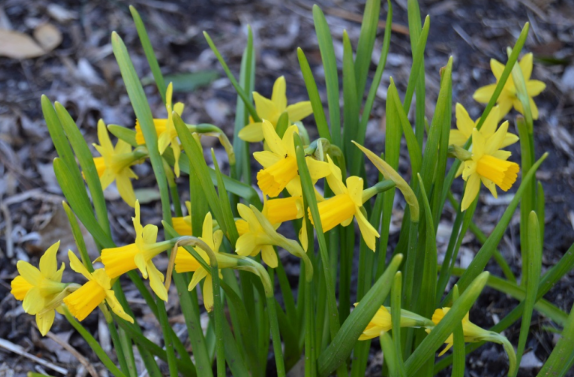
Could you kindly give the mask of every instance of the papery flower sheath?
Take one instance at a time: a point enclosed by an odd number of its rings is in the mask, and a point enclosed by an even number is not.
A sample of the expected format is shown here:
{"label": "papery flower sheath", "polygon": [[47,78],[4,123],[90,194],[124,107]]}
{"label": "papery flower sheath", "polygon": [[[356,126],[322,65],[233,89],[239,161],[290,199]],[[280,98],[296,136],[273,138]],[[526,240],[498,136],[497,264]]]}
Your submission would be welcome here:
{"label": "papery flower sheath", "polygon": [[152,262],[152,258],[167,250],[172,246],[170,241],[157,242],[158,226],[149,224],[142,228],[140,217],[140,208],[139,201],[135,201],[135,217],[132,218],[136,237],[135,242],[131,244],[119,247],[102,249],[101,260],[105,267],[105,271],[108,277],[112,279],[120,276],[125,273],[138,268],[145,279],[149,277],[151,289],[163,300],[167,302],[167,291],[164,285],[164,276]]}
{"label": "papery flower sheath", "polygon": [[[519,65],[525,80],[526,87],[533,119],[538,119],[539,112],[533,98],[540,94],[545,89],[546,84],[541,81],[535,80],[530,80],[533,68],[533,53],[528,53],[520,60]],[[512,75],[510,75],[507,80],[503,89],[496,103],[500,106],[500,120],[514,107],[519,112],[523,114],[523,109],[522,104],[517,97],[517,92]],[[480,88],[474,93],[473,97],[477,102],[484,103],[488,103],[493,94],[504,69],[504,65],[495,59],[491,59],[490,64],[492,72],[496,79],[497,83],[488,85]]]}
{"label": "papery flower sheath", "polygon": [[[209,312],[213,310],[214,303],[213,292],[213,284],[211,274],[191,254],[181,247],[179,247],[175,259],[175,269],[177,273],[194,272],[193,276],[187,290],[191,291],[196,287],[199,282],[205,278],[203,285],[203,299],[205,308]],[[215,253],[219,253],[219,249],[223,238],[223,232],[220,230],[213,231],[213,220],[210,211],[206,216],[203,223],[202,236],[198,238],[205,242],[210,249]],[[194,249],[208,265],[211,263],[207,252],[199,247],[194,247]],[[225,267],[220,264],[219,268]],[[222,277],[221,272],[219,272],[221,279]]]}
{"label": "papery flower sheath", "polygon": [[121,318],[129,322],[133,323],[133,319],[126,313],[117,299],[113,290],[111,290],[111,280],[103,269],[97,269],[91,274],[71,250],[68,253],[71,269],[85,277],[89,281],[65,298],[63,300],[71,314],[80,321],[84,320],[93,310],[105,300],[112,310]]}
{"label": "papery flower sheath", "polygon": [[140,162],[141,158],[134,154],[130,145],[123,140],[119,140],[114,148],[111,141],[105,124],[100,120],[98,124],[98,137],[100,145],[93,144],[102,157],[95,157],[94,161],[102,187],[104,190],[115,180],[119,194],[124,201],[133,208],[136,198],[132,184],[131,179],[138,179],[137,175],[131,170],[131,166]]}
{"label": "papery flower sheath", "polygon": [[[480,119],[480,118],[475,121],[472,120],[464,106],[457,102],[456,107],[456,125],[457,129],[450,130],[449,141],[449,145],[454,145],[463,147],[468,140],[472,135],[473,130],[475,129]],[[495,134],[500,116],[500,106],[494,106],[480,128],[480,132],[487,141]],[[519,139],[517,135],[508,132],[500,148],[504,148],[517,142]]]}
{"label": "papery flower sheath", "polygon": [[517,179],[517,175],[520,169],[519,165],[513,162],[505,161],[510,157],[511,153],[500,149],[506,138],[508,123],[504,122],[501,126],[487,141],[479,131],[474,128],[472,139],[472,159],[463,162],[462,178],[467,182],[461,206],[462,211],[466,210],[474,200],[478,194],[481,181],[490,191],[495,198],[497,197],[496,185],[504,191],[508,191]]}
{"label": "papery flower sheath", "polygon": [[[379,233],[369,222],[363,212],[363,179],[355,176],[348,177],[344,185],[341,172],[328,155],[328,162],[332,173],[326,177],[329,186],[335,195],[325,201],[318,203],[318,208],[323,232],[326,232],[338,225],[347,226],[356,218],[363,238],[367,246],[374,251],[376,247],[375,243],[375,239],[379,237]],[[311,222],[314,226],[314,222],[310,214]]]}
{"label": "papery flower sheath", "polygon": [[[252,155],[264,168],[257,173],[258,185],[265,195],[273,198],[279,195],[285,187],[294,197],[301,192],[301,183],[298,171],[296,154],[293,139],[293,135],[298,132],[297,126],[290,126],[285,132],[283,139],[280,139],[275,130],[269,121],[263,120],[262,126],[266,142],[270,150],[268,151],[256,152]],[[314,181],[327,176],[330,172],[328,164],[324,162],[316,160],[309,156],[305,158],[311,177]]]}
{"label": "papery flower sheath", "polygon": [[[181,147],[177,139],[178,135],[172,118],[172,111],[175,111],[179,115],[181,115],[184,109],[184,103],[179,102],[172,106],[172,100],[173,86],[171,82],[166,89],[166,101],[167,119],[155,119],[153,120],[156,133],[158,137],[158,147],[160,154],[164,153],[167,147],[171,145],[173,152],[175,161],[174,166],[174,171],[178,178],[180,174],[179,161],[179,157],[181,153]],[[136,142],[140,145],[145,144],[145,141],[139,120],[136,120]]]}
{"label": "papery flower sheath", "polygon": [[64,269],[64,262],[58,270],[57,253],[60,242],[58,241],[47,249],[40,259],[39,265],[39,269],[33,266],[29,263],[21,260],[17,262],[17,267],[19,274],[11,283],[11,292],[17,300],[23,301],[22,307],[26,313],[36,316],[36,322],[42,335],[46,335],[53,323],[55,316],[55,308],[48,307],[65,288],[67,284],[61,282]]}
{"label": "papery flower sheath", "polygon": [[[299,121],[312,113],[312,107],[310,101],[305,101],[287,106],[286,89],[285,77],[281,76],[276,81],[273,87],[273,91],[271,99],[267,99],[256,92],[253,93],[253,98],[258,116],[262,119],[268,120],[275,129],[277,125],[278,120],[282,113],[286,111],[288,113],[290,126],[294,122]],[[251,119],[251,123],[242,129],[238,135],[242,140],[250,142],[258,142],[264,140],[264,134],[261,122],[254,122]]]}

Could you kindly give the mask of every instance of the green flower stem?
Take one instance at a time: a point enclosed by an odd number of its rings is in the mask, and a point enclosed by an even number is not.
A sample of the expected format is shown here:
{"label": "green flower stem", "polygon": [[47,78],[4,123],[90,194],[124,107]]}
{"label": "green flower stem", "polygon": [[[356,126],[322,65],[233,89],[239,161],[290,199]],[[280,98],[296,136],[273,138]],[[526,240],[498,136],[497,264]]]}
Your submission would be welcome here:
{"label": "green flower stem", "polygon": [[[137,371],[135,367],[135,361],[128,364],[125,355],[126,345],[120,339],[117,330],[113,321],[113,317],[104,303],[98,305],[103,314],[109,329],[112,340],[120,366],[121,370],[127,375],[131,377],[137,377]],[[131,340],[128,345],[131,347]]]}
{"label": "green flower stem", "polygon": [[67,308],[64,308],[64,314],[69,323],[79,332],[89,345],[96,354],[100,360],[106,367],[111,373],[117,377],[126,377],[124,373],[119,369],[117,367],[108,356],[97,341],[70,313]]}
{"label": "green flower stem", "polygon": [[372,186],[368,188],[363,191],[363,198],[362,196],[363,203],[367,202],[369,199],[378,194],[384,192],[393,188],[396,187],[396,183],[393,181],[388,179],[384,179],[379,182],[373,186]]}

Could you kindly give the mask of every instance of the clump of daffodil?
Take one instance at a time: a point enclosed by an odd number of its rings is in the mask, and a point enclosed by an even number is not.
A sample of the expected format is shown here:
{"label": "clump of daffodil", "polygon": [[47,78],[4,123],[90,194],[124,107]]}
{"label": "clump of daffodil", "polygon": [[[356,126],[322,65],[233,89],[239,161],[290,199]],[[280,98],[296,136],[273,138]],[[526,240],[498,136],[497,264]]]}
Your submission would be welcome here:
{"label": "clump of daffodil", "polygon": [[[21,260],[17,262],[17,267],[19,274],[11,283],[11,292],[17,300],[23,301],[22,307],[26,313],[36,316],[36,322],[42,335],[46,335],[53,323],[55,316],[55,310],[61,303],[61,299],[58,298],[66,288],[68,284],[61,282],[64,269],[64,262],[58,270],[57,257],[57,253],[60,242],[58,241],[47,249],[43,256],[40,258],[39,269],[33,266],[29,263]],[[52,304],[57,301],[56,305]]]}
{"label": "clump of daffodil", "polygon": [[[193,256],[184,249],[179,247],[175,259],[175,269],[177,273],[194,272],[193,276],[187,290],[191,291],[196,287],[199,282],[205,278],[203,285],[203,299],[205,308],[209,312],[213,310],[214,303],[213,292],[213,284],[210,272],[205,269],[200,262],[196,260]],[[215,254],[219,254],[219,250],[223,237],[223,232],[220,230],[213,231],[213,220],[210,211],[206,216],[203,223],[202,236],[198,238],[203,241]],[[209,257],[206,251],[199,247],[194,247],[194,249],[205,262],[209,265],[210,261]],[[225,267],[219,262],[219,268]]]}
{"label": "clump of daffodil", "polygon": [[[236,220],[236,226],[240,236],[236,243],[236,253],[241,256],[255,256],[260,253],[264,262],[271,268],[275,268],[278,264],[277,255],[273,247],[274,241],[272,237],[267,233],[258,219],[252,209],[243,204],[239,203],[237,207],[241,219]],[[276,230],[282,223],[271,223],[271,226]]]}
{"label": "clump of daffodil", "polygon": [[[341,171],[334,163],[328,155],[327,157],[331,173],[326,178],[329,185],[335,196],[317,204],[322,226],[323,232],[326,232],[338,225],[347,226],[356,218],[363,238],[367,246],[374,251],[376,247],[375,240],[380,235],[377,231],[370,223],[363,212],[363,179],[356,176],[351,176],[346,179],[346,185],[343,183]],[[314,224],[311,214],[310,216],[311,223]]]}
{"label": "clump of daffodil", "polygon": [[[539,112],[533,98],[541,93],[545,89],[546,85],[542,81],[534,80],[530,80],[533,67],[533,53],[528,53],[520,60],[519,65],[525,81],[527,94],[528,96],[533,119],[538,119]],[[513,107],[519,112],[523,114],[523,109],[522,104],[517,96],[517,90],[512,75],[510,75],[507,80],[503,89],[496,103],[500,106],[500,119],[504,117]],[[504,69],[504,65],[495,59],[491,59],[490,63],[491,69],[497,81],[497,83],[488,85],[480,88],[474,93],[473,98],[480,103],[488,103],[492,96]]]}
{"label": "clump of daffodil", "polygon": [[167,291],[163,283],[165,277],[152,262],[152,258],[164,251],[168,250],[172,245],[171,241],[157,242],[158,226],[149,224],[142,228],[140,217],[140,208],[139,201],[135,201],[135,217],[132,218],[136,237],[135,242],[131,244],[119,247],[102,249],[101,260],[105,267],[105,271],[108,277],[112,279],[116,278],[127,272],[138,268],[145,279],[149,277],[151,288],[161,300],[167,301]]}
{"label": "clump of daffodil", "polygon": [[179,235],[184,236],[188,236],[192,235],[192,228],[191,209],[191,205],[190,201],[186,201],[185,204],[188,211],[188,215],[181,217],[172,217],[172,224],[174,229]]}
{"label": "clump of daffodil", "polygon": [[110,307],[120,318],[133,323],[133,319],[125,311],[115,296],[115,294],[111,288],[112,284],[110,278],[103,269],[98,269],[91,273],[86,268],[71,250],[68,253],[71,269],[84,276],[89,281],[65,298],[63,300],[71,314],[80,321],[84,319],[99,305],[105,300]]}
{"label": "clump of daffodil", "polygon": [[[392,330],[392,325],[391,308],[381,306],[363,331],[358,340],[366,340],[376,338],[382,333]],[[401,309],[400,327],[421,327],[430,325],[434,324],[428,319],[406,310]],[[355,303],[356,307],[359,303]]]}
{"label": "clump of daffodil", "polygon": [[[462,321],[463,334],[465,342],[475,342],[488,341],[503,345],[509,359],[509,375],[512,375],[516,367],[516,357],[513,346],[510,343],[507,338],[500,334],[495,332],[486,330],[470,322],[468,313],[467,312]],[[450,309],[449,307],[437,308],[432,317],[432,321],[434,325],[438,325],[442,319],[446,316]],[[454,337],[451,333],[445,341],[446,346],[439,354],[440,357],[445,354],[454,344]],[[425,331],[429,334],[433,329],[428,327]]]}
{"label": "clump of daffodil", "polygon": [[140,162],[145,155],[136,152],[132,152],[131,146],[123,140],[119,140],[114,148],[111,141],[106,127],[101,119],[98,124],[98,137],[100,145],[94,144],[94,148],[102,155],[93,159],[101,182],[102,189],[106,189],[115,179],[120,197],[129,205],[133,208],[136,198],[132,184],[131,179],[138,179],[137,175],[131,170],[131,166]]}
{"label": "clump of daffodil", "polygon": [[[464,106],[457,102],[456,107],[456,125],[457,129],[450,130],[449,141],[449,145],[455,145],[460,147],[464,146],[468,139],[472,137],[472,132],[476,127],[480,119],[473,121]],[[480,132],[487,141],[495,134],[500,116],[500,106],[494,106],[480,128]],[[514,144],[519,140],[517,135],[507,132],[506,136],[500,147],[501,148]]]}
{"label": "clump of daffodil", "polygon": [[506,121],[488,140],[476,129],[473,130],[472,141],[472,157],[463,162],[463,168],[462,173],[463,179],[467,182],[461,206],[462,211],[466,210],[474,200],[478,194],[481,181],[490,191],[494,197],[497,197],[496,185],[504,191],[508,191],[517,179],[517,175],[520,169],[517,163],[506,161],[512,153],[500,149],[506,138],[508,126]]}
{"label": "clump of daffodil", "polygon": [[[289,119],[289,124],[299,121],[306,117],[312,113],[312,107],[310,101],[306,101],[287,106],[286,89],[285,77],[281,76],[274,82],[272,97],[268,99],[262,96],[258,92],[253,92],[253,97],[257,113],[260,118],[269,121],[275,129],[280,116],[283,112],[287,112]],[[261,141],[265,138],[261,122],[254,122],[251,119],[251,123],[242,129],[238,135],[242,140],[250,142],[257,142]]]}
{"label": "clump of daffodil", "polygon": [[[257,174],[258,185],[264,194],[270,197],[277,197],[285,187],[294,196],[301,191],[301,182],[298,173],[297,159],[293,139],[294,133],[298,133],[298,126],[290,126],[285,132],[283,139],[279,138],[272,124],[264,119],[262,125],[265,138],[269,151],[255,152],[252,156],[264,167]],[[324,162],[316,160],[309,155],[305,160],[307,164],[311,178],[315,181],[330,174],[330,170],[328,164]]]}
{"label": "clump of daffodil", "polygon": [[[180,174],[179,161],[179,157],[181,153],[181,148],[177,138],[178,137],[172,117],[172,111],[175,111],[180,117],[184,109],[184,103],[179,102],[172,106],[172,100],[173,86],[170,82],[166,91],[166,101],[167,119],[153,119],[155,129],[158,136],[158,147],[160,154],[163,154],[167,147],[171,145],[173,152],[175,161],[174,164],[174,171],[178,178]],[[136,142],[141,145],[146,143],[140,125],[139,120],[136,120]]]}

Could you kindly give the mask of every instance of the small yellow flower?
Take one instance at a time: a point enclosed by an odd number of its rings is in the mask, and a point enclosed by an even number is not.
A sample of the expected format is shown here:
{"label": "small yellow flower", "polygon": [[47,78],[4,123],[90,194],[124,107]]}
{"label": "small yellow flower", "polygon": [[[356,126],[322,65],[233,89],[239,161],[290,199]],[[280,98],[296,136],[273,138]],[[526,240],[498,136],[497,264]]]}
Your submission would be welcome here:
{"label": "small yellow flower", "polygon": [[[464,336],[465,342],[472,342],[481,341],[487,335],[488,331],[483,329],[469,321],[469,313],[466,313],[462,321],[463,332]],[[432,321],[436,326],[441,321],[451,308],[445,307],[436,309],[432,317]],[[454,339],[451,333],[445,342],[447,345],[441,352],[438,356],[441,356],[447,352],[453,345]],[[431,329],[424,330],[428,333],[432,332]]]}
{"label": "small yellow flower", "polygon": [[[172,115],[172,111],[175,111],[180,117],[184,109],[184,103],[179,102],[172,106],[172,100],[173,86],[171,82],[166,91],[166,101],[167,119],[154,119],[154,125],[158,139],[158,147],[160,154],[163,154],[169,145],[171,145],[174,155],[175,162],[174,165],[174,172],[178,178],[180,174],[179,161],[179,157],[181,153],[181,148],[177,139],[178,135],[173,122]],[[145,140],[140,125],[139,120],[136,120],[136,142],[140,145],[145,144]]]}
{"label": "small yellow flower", "polygon": [[55,317],[55,313],[54,309],[47,310],[47,305],[51,302],[66,288],[67,284],[61,282],[64,269],[64,262],[58,270],[57,257],[57,253],[60,243],[59,241],[48,248],[40,260],[39,269],[24,261],[18,261],[17,268],[20,274],[11,283],[11,292],[17,300],[23,301],[22,307],[26,313],[36,316],[36,322],[43,336],[49,331],[53,323]]}
{"label": "small yellow flower", "polygon": [[[281,76],[275,82],[273,88],[272,98],[268,99],[263,97],[257,92],[252,93],[257,113],[261,119],[268,120],[275,129],[277,122],[282,113],[286,111],[289,117],[289,124],[299,121],[312,113],[312,107],[310,101],[306,101],[287,106],[286,89],[285,77]],[[242,129],[238,135],[242,140],[250,142],[258,142],[264,140],[264,135],[261,122],[252,122]]]}
{"label": "small yellow flower", "polygon": [[[236,221],[236,225],[240,236],[236,243],[236,253],[241,256],[255,256],[261,252],[262,259],[270,268],[276,268],[278,264],[277,255],[273,247],[274,242],[271,237],[267,234],[251,209],[245,205],[240,203],[237,207],[241,219]],[[277,229],[281,223],[271,223],[274,229]],[[267,217],[267,210],[262,213]]]}
{"label": "small yellow flower", "polygon": [[[457,129],[450,130],[449,145],[455,145],[461,147],[463,147],[467,141],[472,135],[473,131],[476,127],[480,118],[475,121],[471,119],[466,109],[460,103],[456,103],[456,122]],[[495,134],[500,116],[500,106],[494,106],[481,127],[480,132],[487,142]],[[500,148],[506,147],[515,143],[519,140],[517,135],[508,132]]]}
{"label": "small yellow flower", "polygon": [[487,142],[483,135],[476,129],[473,130],[472,141],[472,159],[464,161],[462,175],[464,180],[467,181],[461,207],[462,211],[466,210],[474,200],[478,194],[481,181],[490,191],[496,199],[497,193],[496,186],[500,187],[503,191],[508,191],[517,179],[517,175],[520,169],[517,163],[506,161],[512,153],[500,149],[506,138],[508,126],[508,122],[504,122],[501,126]]}
{"label": "small yellow flower", "polygon": [[133,153],[130,145],[123,140],[119,140],[114,148],[111,141],[105,124],[100,120],[98,124],[98,137],[100,145],[93,144],[102,157],[95,157],[94,161],[102,187],[105,190],[115,179],[120,196],[127,204],[133,207],[136,198],[132,184],[131,179],[138,179],[137,175],[131,170],[131,166],[138,163],[141,159]]}
{"label": "small yellow flower", "polygon": [[110,307],[118,316],[127,321],[133,323],[133,319],[127,314],[115,296],[115,294],[111,288],[111,280],[103,269],[97,269],[91,274],[71,250],[68,253],[71,269],[84,276],[89,281],[65,298],[63,300],[72,315],[80,321],[84,319],[100,304],[105,300]]}
{"label": "small yellow flower", "polygon": [[291,197],[268,200],[265,202],[266,212],[265,210],[266,216],[271,224],[279,224],[284,222],[302,218],[304,214],[303,199],[300,195],[296,197]]}
{"label": "small yellow flower", "polygon": [[[383,332],[387,332],[392,330],[392,319],[390,309],[384,306],[381,306],[372,319],[363,331],[358,340],[368,340],[379,336]],[[426,325],[432,324],[428,319],[411,312],[402,309],[401,312],[400,327],[420,327]],[[356,306],[360,303],[356,303],[354,305]]]}
{"label": "small yellow flower", "polygon": [[181,236],[192,236],[192,228],[191,209],[191,205],[190,201],[186,201],[185,204],[187,208],[188,212],[188,216],[180,217],[173,217],[172,222],[174,230]]}
{"label": "small yellow flower", "polygon": [[[191,291],[196,287],[199,282],[205,278],[203,285],[203,299],[205,308],[208,312],[212,311],[214,305],[213,292],[213,285],[210,271],[206,271],[200,263],[189,253],[184,249],[180,247],[177,252],[175,260],[175,269],[177,273],[194,272],[192,279],[187,289]],[[202,236],[198,238],[204,241],[217,255],[223,238],[223,233],[221,230],[213,231],[213,220],[210,211],[206,216],[203,223]],[[206,252],[199,247],[193,248],[209,266],[210,260]],[[220,264],[219,268],[226,267]]]}
{"label": "small yellow flower", "polygon": [[152,258],[171,247],[171,241],[157,242],[158,226],[149,224],[142,228],[140,217],[140,208],[139,201],[135,201],[135,217],[132,219],[136,236],[135,243],[119,247],[102,249],[101,260],[105,267],[105,271],[110,280],[118,277],[127,272],[138,268],[144,277],[150,279],[150,285],[152,289],[160,299],[167,301],[167,291],[164,285],[164,276],[152,262]]}
{"label": "small yellow flower", "polygon": [[[533,119],[538,119],[539,112],[533,98],[541,93],[545,89],[546,85],[542,81],[534,80],[530,80],[533,67],[533,53],[525,54],[519,63],[519,65],[525,80],[527,93],[528,95]],[[511,74],[507,80],[503,89],[497,101],[500,106],[500,120],[510,111],[513,106],[519,112],[523,114],[523,108],[521,103],[517,96],[517,91]],[[480,88],[474,93],[473,98],[480,103],[488,103],[494,92],[497,84],[491,84]],[[491,58],[490,64],[492,71],[498,83],[504,69],[504,65],[496,60]]]}
{"label": "small yellow flower", "polygon": [[[326,177],[329,186],[335,195],[332,197],[318,204],[318,208],[321,220],[323,231],[326,232],[332,229],[337,225],[348,226],[355,216],[364,240],[368,247],[375,252],[375,239],[380,236],[377,231],[369,222],[363,212],[363,179],[355,176],[347,177],[345,186],[342,180],[341,170],[335,165],[328,155],[328,162],[332,173]],[[311,214],[310,216],[311,223],[314,224]]]}
{"label": "small yellow flower", "polygon": [[[258,184],[263,193],[273,198],[278,196],[285,187],[294,196],[299,196],[301,191],[301,183],[298,171],[297,161],[293,139],[294,133],[298,133],[297,126],[290,126],[285,132],[283,139],[280,139],[272,125],[269,121],[263,120],[262,126],[266,142],[270,150],[268,151],[256,152],[252,155],[264,168],[257,173]],[[315,181],[330,174],[330,170],[327,163],[315,160],[313,157],[308,156],[305,160],[307,164],[311,178]]]}

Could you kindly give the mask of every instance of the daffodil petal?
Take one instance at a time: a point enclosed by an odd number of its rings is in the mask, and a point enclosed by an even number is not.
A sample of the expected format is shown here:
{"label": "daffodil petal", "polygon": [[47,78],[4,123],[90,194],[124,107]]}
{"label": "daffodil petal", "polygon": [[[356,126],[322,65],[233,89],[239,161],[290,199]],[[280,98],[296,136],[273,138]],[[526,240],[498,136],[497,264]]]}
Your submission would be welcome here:
{"label": "daffodil petal", "polygon": [[70,268],[74,271],[81,274],[82,275],[88,280],[92,280],[92,276],[83,264],[74,253],[70,250],[68,252],[68,256],[70,264]]}
{"label": "daffodil petal", "polygon": [[457,102],[456,107],[456,125],[458,129],[467,139],[471,136],[473,128],[475,127],[475,123],[470,117],[467,111],[464,106]]}
{"label": "daffodil petal", "polygon": [[294,122],[299,121],[313,113],[311,102],[309,101],[304,101],[291,105],[287,106],[287,110],[289,117],[289,121]]}
{"label": "daffodil petal", "polygon": [[239,237],[236,243],[236,248],[235,250],[238,255],[242,256],[246,256],[251,255],[256,244],[256,240],[254,234],[249,232],[250,233],[246,233]]}
{"label": "daffodil petal", "polygon": [[126,313],[123,308],[123,307],[116,297],[114,291],[110,290],[106,290],[106,301],[108,305],[109,305],[113,312],[121,318],[131,323],[135,323],[134,322],[133,318]]}
{"label": "daffodil petal", "polygon": [[40,259],[39,265],[41,273],[46,277],[50,278],[57,273],[58,267],[57,258],[57,254],[60,243],[60,240],[52,245],[48,248]]}
{"label": "daffodil petal", "polygon": [[255,103],[256,109],[258,116],[262,119],[266,119],[272,121],[276,120],[280,112],[279,110],[273,101],[260,95],[259,93],[253,91],[253,99]]}
{"label": "daffodil petal", "polygon": [[521,68],[524,79],[526,81],[530,80],[531,74],[532,74],[533,64],[533,54],[531,53],[526,53],[522,58],[519,63],[520,68]]}
{"label": "daffodil petal", "polygon": [[286,88],[286,82],[284,76],[280,76],[274,83],[273,90],[271,100],[275,105],[278,111],[282,112],[286,109],[287,105]]}
{"label": "daffodil petal", "polygon": [[538,95],[546,88],[546,84],[544,82],[536,80],[526,81],[526,87],[528,96],[533,97],[534,97]]}
{"label": "daffodil petal", "polygon": [[55,317],[55,310],[49,310],[42,313],[40,313],[36,314],[36,323],[41,334],[44,336],[48,333],[54,321]]}
{"label": "daffodil petal", "polygon": [[192,291],[197,285],[200,281],[208,275],[206,270],[203,268],[201,268],[194,272],[192,278],[188,287],[188,291]]}
{"label": "daffodil petal", "polygon": [[258,162],[265,168],[273,165],[283,158],[280,156],[270,151],[261,151],[259,152],[255,152],[254,151],[253,156],[257,162]]}
{"label": "daffodil petal", "polygon": [[284,156],[287,154],[287,150],[283,144],[282,141],[277,134],[274,127],[272,123],[265,119],[263,119],[262,125],[264,138],[270,150],[274,153],[280,156]]}
{"label": "daffodil petal", "polygon": [[44,306],[44,299],[39,288],[35,287],[30,289],[23,301],[22,306],[25,312],[29,314],[34,315],[41,311]]}
{"label": "daffodil petal", "polygon": [[258,122],[257,123],[253,123],[246,126],[239,131],[238,136],[241,140],[253,143],[262,141],[264,137],[263,136],[262,123]]}
{"label": "daffodil petal", "polygon": [[489,190],[494,197],[497,198],[497,192],[495,183],[489,179],[488,179],[484,177],[480,177],[481,179],[481,181]]}
{"label": "daffodil petal", "polygon": [[203,297],[204,305],[207,311],[210,312],[213,310],[214,303],[213,290],[213,283],[212,279],[210,275],[208,275],[205,280],[203,284]]}
{"label": "daffodil petal", "polygon": [[285,132],[282,139],[282,143],[284,148],[285,148],[286,152],[289,156],[296,156],[294,142],[294,135],[295,133],[299,133],[298,127],[296,126],[289,126]]}
{"label": "daffodil petal", "polygon": [[483,124],[480,130],[481,134],[487,139],[495,133],[500,117],[500,106],[495,106],[491,110]]}
{"label": "daffodil petal", "polygon": [[495,59],[491,59],[490,62],[490,66],[493,73],[493,74],[497,80],[497,82],[500,78],[504,69],[504,65],[500,62]]}
{"label": "daffodil petal", "polygon": [[454,145],[462,147],[466,142],[468,138],[464,133],[458,130],[452,129],[449,134],[449,145]]}
{"label": "daffodil petal", "polygon": [[328,163],[314,159],[313,157],[306,157],[305,160],[312,180],[317,180],[323,178],[327,176],[331,173],[331,169]]}
{"label": "daffodil petal", "polygon": [[486,86],[482,87],[475,91],[473,95],[473,99],[480,103],[488,103],[490,99],[494,93],[496,86],[496,84],[491,84]]}
{"label": "daffodil petal", "polygon": [[278,262],[277,255],[272,245],[265,245],[261,247],[261,252],[262,258],[266,265],[272,268],[276,268],[278,266]]}
{"label": "daffodil petal", "polygon": [[149,244],[155,243],[157,239],[158,231],[158,227],[154,225],[150,224],[147,224],[143,229],[143,239],[144,243]]}
{"label": "daffodil petal", "polygon": [[145,280],[148,278],[147,263],[146,261],[143,253],[139,253],[134,257],[134,261],[137,267],[140,271]]}
{"label": "daffodil petal", "polygon": [[380,236],[376,229],[372,226],[365,216],[363,215],[361,211],[357,211],[355,215],[362,236],[367,246],[374,252],[376,249],[376,239]]}
{"label": "daffodil petal", "polygon": [[149,275],[150,286],[156,295],[163,301],[167,302],[168,296],[166,288],[164,284],[163,285],[164,280],[164,276],[157,268],[152,261],[147,261],[147,271]]}
{"label": "daffodil petal", "polygon": [[218,250],[214,250],[213,233],[213,222],[211,212],[208,212],[205,217],[204,220],[202,230],[202,235],[201,239],[215,252]]}
{"label": "daffodil petal", "polygon": [[362,201],[363,185],[363,179],[359,177],[355,176],[350,176],[352,177],[348,177],[346,181],[348,194],[356,205],[360,207],[363,203]]}
{"label": "daffodil petal", "polygon": [[480,188],[480,179],[478,174],[472,174],[468,179],[466,185],[463,198],[461,205],[461,211],[464,211],[469,208],[469,207],[475,199],[479,192]]}

